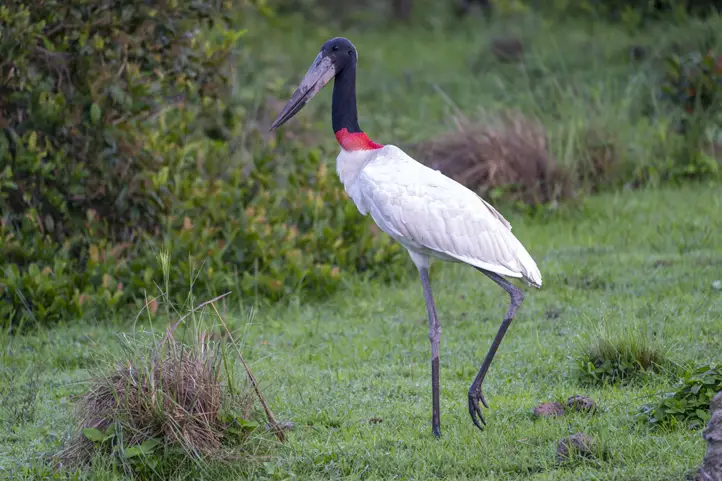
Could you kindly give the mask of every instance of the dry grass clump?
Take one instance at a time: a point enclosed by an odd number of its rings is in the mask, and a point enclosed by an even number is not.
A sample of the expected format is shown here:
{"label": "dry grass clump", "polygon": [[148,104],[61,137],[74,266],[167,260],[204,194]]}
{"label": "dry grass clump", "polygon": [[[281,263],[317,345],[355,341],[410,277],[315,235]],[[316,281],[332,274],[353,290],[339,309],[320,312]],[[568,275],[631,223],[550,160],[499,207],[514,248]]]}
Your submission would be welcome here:
{"label": "dry grass clump", "polygon": [[[234,354],[223,343],[204,333],[197,333],[189,344],[176,339],[170,327],[160,341],[152,335],[149,339],[121,337],[125,355],[110,372],[101,373],[90,381],[90,389],[76,406],[81,432],[58,457],[63,465],[80,465],[89,463],[98,452],[108,455],[128,471],[138,472],[138,449],[151,448],[141,452],[143,458],[152,459],[152,471],[158,471],[165,462],[175,471],[181,464],[191,461],[243,459],[258,452],[260,439],[249,426],[258,426],[259,413],[255,406],[252,389],[247,383],[237,388],[233,370]],[[168,459],[164,453],[174,453],[175,459]],[[134,458],[127,455],[134,448]]]}
{"label": "dry grass clump", "polygon": [[488,122],[474,123],[461,116],[454,117],[455,130],[416,146],[420,161],[483,195],[493,189],[504,188],[506,195],[531,205],[544,203],[572,196],[572,177],[558,166],[549,151],[546,131],[540,122],[531,119],[518,112],[504,111]]}
{"label": "dry grass clump", "polygon": [[524,44],[522,39],[517,37],[500,37],[492,40],[491,45],[491,52],[500,62],[517,62],[522,60],[524,55]]}
{"label": "dry grass clump", "polygon": [[197,345],[185,346],[170,335],[166,338],[164,353],[147,365],[130,362],[118,366],[116,370],[106,377],[97,378],[89,393],[84,396],[80,405],[83,426],[104,430],[115,421],[124,420],[126,441],[131,445],[138,444],[149,438],[162,438],[182,446],[190,451],[208,454],[220,449],[223,427],[218,423],[221,406],[220,350],[202,338]]}

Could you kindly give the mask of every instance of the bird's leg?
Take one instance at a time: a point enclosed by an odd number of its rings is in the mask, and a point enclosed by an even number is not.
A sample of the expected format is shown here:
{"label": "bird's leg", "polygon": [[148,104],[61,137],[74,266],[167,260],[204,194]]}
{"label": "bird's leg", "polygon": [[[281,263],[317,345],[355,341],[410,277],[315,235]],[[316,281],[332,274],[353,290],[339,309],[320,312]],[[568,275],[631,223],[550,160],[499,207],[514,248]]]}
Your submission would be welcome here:
{"label": "bird's leg", "polygon": [[515,315],[516,311],[521,305],[524,299],[524,293],[498,274],[478,268],[476,268],[491,279],[504,289],[510,295],[510,306],[502,323],[481,366],[481,367],[469,389],[468,396],[468,408],[473,422],[479,429],[483,430],[482,423],[486,424],[483,418],[479,402],[483,403],[484,407],[489,407],[483,396],[482,389],[482,384],[497,350],[505,334]]}
{"label": "bird's leg", "polygon": [[431,346],[432,389],[432,430],[435,437],[440,437],[440,414],[439,391],[439,355],[440,347],[441,327],[437,317],[436,311],[429,279],[428,267],[419,267],[419,272],[423,288],[424,297],[426,302],[427,310],[429,321],[429,335]]}

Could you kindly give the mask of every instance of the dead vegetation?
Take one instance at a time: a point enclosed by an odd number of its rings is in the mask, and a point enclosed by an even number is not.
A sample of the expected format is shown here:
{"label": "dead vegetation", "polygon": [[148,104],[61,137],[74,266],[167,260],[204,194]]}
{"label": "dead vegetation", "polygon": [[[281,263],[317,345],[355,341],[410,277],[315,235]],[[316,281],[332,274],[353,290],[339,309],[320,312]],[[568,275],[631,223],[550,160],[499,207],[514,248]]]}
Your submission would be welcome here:
{"label": "dead vegetation", "polygon": [[[138,472],[137,462],[152,459],[152,471],[162,470],[159,466],[168,461],[163,453],[175,453],[176,459],[170,462],[174,471],[182,463],[214,460],[251,459],[259,453],[262,445],[270,446],[267,429],[258,430],[262,416],[255,403],[253,390],[248,382],[239,384],[233,367],[235,355],[226,340],[217,340],[206,332],[195,333],[191,342],[185,343],[175,338],[174,329],[169,327],[160,341],[152,335],[149,339],[120,336],[125,353],[108,372],[101,372],[90,381],[90,388],[77,404],[79,433],[57,457],[62,466],[77,466],[90,464],[98,452],[109,457],[127,471]],[[133,450],[143,456],[127,456]]]}
{"label": "dead vegetation", "polygon": [[517,37],[501,37],[499,38],[494,38],[491,43],[491,52],[499,61],[511,63],[522,61],[524,56],[524,44],[522,39]]}
{"label": "dead vegetation", "polygon": [[546,131],[541,123],[514,111],[504,111],[484,122],[473,122],[459,114],[454,119],[455,130],[417,145],[415,151],[420,161],[484,196],[494,189],[504,189],[505,195],[530,205],[543,204],[572,196],[572,179],[568,172],[558,167],[549,150]]}
{"label": "dead vegetation", "polygon": [[[221,406],[220,351],[202,338],[196,346],[184,346],[171,335],[167,337],[163,352],[148,366],[132,361],[120,366],[108,376],[96,378],[90,392],[84,396],[79,407],[83,427],[90,427],[104,430],[118,420],[125,420],[126,440],[131,445],[138,444],[149,438],[162,438],[182,446],[187,450],[207,454],[219,449],[223,430],[218,422]],[[251,397],[246,396],[240,404],[245,412],[249,412]]]}
{"label": "dead vegetation", "polygon": [[575,197],[580,192],[594,192],[625,179],[622,141],[605,127],[590,124],[583,128],[556,134],[563,136],[565,162],[559,163],[550,149],[548,132],[540,121],[513,110],[504,110],[493,114],[485,112],[475,121],[459,113],[452,117],[452,129],[446,133],[413,146],[414,154],[419,161],[441,172],[478,193],[494,200],[500,197],[532,206],[551,203]]}

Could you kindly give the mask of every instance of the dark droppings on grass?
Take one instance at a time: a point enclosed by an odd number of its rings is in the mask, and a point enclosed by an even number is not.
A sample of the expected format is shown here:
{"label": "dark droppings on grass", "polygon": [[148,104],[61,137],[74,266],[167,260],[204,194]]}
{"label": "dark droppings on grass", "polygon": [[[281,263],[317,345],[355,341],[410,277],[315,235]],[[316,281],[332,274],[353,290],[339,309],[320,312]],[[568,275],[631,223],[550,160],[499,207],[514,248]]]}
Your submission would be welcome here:
{"label": "dark droppings on grass", "polygon": [[574,276],[576,275],[567,276],[565,275],[561,277],[563,284],[585,290],[610,290],[615,289],[616,284],[613,282],[600,276],[590,275]]}
{"label": "dark droppings on grass", "polygon": [[533,412],[534,416],[538,418],[545,417],[556,417],[563,416],[565,413],[564,407],[561,403],[555,402],[545,402],[540,404],[535,408]]}
{"label": "dark droppings on grass", "polygon": [[593,458],[597,456],[598,444],[596,440],[590,436],[582,432],[578,432],[559,441],[557,448],[557,458],[559,462],[563,462],[571,460],[575,455],[587,458]]}
{"label": "dark droppings on grass", "polygon": [[567,401],[567,407],[575,411],[592,414],[596,413],[597,409],[596,403],[590,398],[585,396],[579,395],[575,395],[570,397]]}
{"label": "dark droppings on grass", "polygon": [[555,320],[559,318],[563,312],[561,308],[555,307],[553,308],[547,309],[545,312],[545,318],[551,320]]}

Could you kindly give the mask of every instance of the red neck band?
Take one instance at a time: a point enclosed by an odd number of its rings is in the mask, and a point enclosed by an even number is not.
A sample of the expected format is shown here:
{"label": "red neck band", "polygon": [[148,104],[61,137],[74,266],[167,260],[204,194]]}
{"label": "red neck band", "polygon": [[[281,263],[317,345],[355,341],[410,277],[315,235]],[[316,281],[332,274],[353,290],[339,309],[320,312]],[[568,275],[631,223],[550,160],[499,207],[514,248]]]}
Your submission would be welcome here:
{"label": "red neck band", "polygon": [[335,132],[335,136],[338,142],[345,151],[373,150],[382,148],[384,145],[371,141],[365,132],[359,132],[351,133],[345,128]]}

